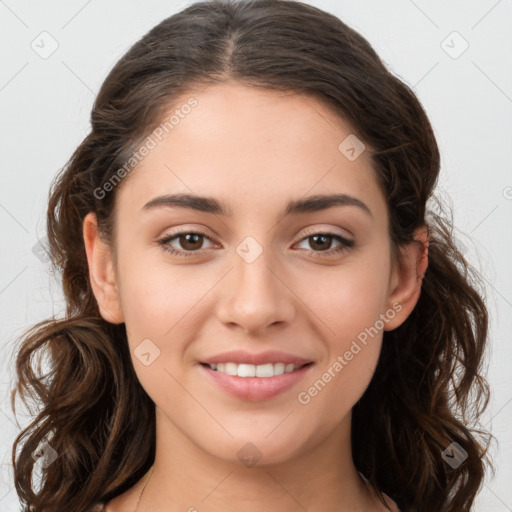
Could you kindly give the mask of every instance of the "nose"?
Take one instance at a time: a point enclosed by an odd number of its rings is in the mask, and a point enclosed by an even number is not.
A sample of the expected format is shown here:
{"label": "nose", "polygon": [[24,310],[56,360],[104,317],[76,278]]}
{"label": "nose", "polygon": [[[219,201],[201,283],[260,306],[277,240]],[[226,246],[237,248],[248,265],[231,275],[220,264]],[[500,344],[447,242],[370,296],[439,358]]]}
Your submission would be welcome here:
{"label": "nose", "polygon": [[252,335],[264,334],[272,326],[285,326],[291,323],[296,313],[294,294],[289,284],[282,266],[276,265],[270,250],[264,250],[253,260],[235,252],[233,259],[233,267],[226,277],[217,291],[218,295],[217,315],[220,321],[230,328],[238,328]]}

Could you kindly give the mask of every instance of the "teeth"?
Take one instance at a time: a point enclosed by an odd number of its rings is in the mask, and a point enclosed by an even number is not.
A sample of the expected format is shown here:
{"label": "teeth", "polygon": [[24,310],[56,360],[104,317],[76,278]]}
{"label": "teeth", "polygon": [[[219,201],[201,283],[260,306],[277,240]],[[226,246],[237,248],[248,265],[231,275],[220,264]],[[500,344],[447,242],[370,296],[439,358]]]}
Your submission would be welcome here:
{"label": "teeth", "polygon": [[237,374],[237,365],[234,363],[225,363],[224,368],[224,372],[229,375],[236,376]]}
{"label": "teeth", "polygon": [[277,363],[273,365],[273,371],[274,375],[280,375],[284,373],[286,364],[282,363]]}
{"label": "teeth", "polygon": [[259,365],[255,367],[256,378],[257,377],[270,377],[274,376],[274,373],[273,364],[269,363],[267,364]]}
{"label": "teeth", "polygon": [[285,373],[291,373],[302,366],[298,365],[281,363],[268,363],[260,365],[244,364],[239,364],[232,362],[226,362],[228,363],[209,364],[209,367],[214,370],[233,376],[246,377],[260,377],[264,378],[281,375]]}

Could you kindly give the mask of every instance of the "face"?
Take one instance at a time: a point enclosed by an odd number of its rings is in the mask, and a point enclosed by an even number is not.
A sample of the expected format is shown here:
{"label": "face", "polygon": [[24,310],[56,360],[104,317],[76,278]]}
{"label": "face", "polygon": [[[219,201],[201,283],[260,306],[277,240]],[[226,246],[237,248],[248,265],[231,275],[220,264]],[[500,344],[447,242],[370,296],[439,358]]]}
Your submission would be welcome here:
{"label": "face", "polygon": [[[228,461],[237,461],[246,442],[269,463],[285,461],[346,430],[352,408],[369,385],[379,357],[383,330],[396,328],[409,312],[403,274],[392,264],[387,205],[371,163],[368,147],[359,156],[350,127],[319,102],[304,95],[250,88],[236,83],[223,83],[183,96],[173,107],[173,111],[192,97],[197,101],[165,137],[152,135],[155,145],[116,190],[116,256],[100,278],[101,257],[87,244],[94,289],[104,318],[125,322],[135,371],[141,383],[157,407],[159,421],[203,453]],[[169,199],[178,193],[211,198],[211,202],[192,201],[188,206]]]}

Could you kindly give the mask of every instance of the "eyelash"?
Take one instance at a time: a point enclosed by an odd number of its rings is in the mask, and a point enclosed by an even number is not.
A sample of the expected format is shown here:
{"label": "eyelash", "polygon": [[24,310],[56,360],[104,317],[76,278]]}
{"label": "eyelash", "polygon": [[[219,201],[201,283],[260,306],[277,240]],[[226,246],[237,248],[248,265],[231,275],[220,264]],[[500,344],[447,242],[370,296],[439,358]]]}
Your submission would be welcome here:
{"label": "eyelash", "polygon": [[[334,233],[324,232],[313,232],[311,233],[307,233],[299,242],[299,243],[314,236],[321,235],[332,238],[341,243],[339,247],[333,250],[322,251],[306,250],[308,253],[319,254],[323,257],[328,257],[340,254],[354,246],[354,242]],[[199,231],[181,231],[165,237],[157,242],[162,248],[165,251],[173,255],[184,257],[188,257],[193,256],[200,251],[183,251],[172,248],[169,244],[172,240],[177,239],[180,235],[192,234],[199,235],[211,241],[211,238],[205,234]],[[327,256],[323,256],[323,254],[327,254]]]}

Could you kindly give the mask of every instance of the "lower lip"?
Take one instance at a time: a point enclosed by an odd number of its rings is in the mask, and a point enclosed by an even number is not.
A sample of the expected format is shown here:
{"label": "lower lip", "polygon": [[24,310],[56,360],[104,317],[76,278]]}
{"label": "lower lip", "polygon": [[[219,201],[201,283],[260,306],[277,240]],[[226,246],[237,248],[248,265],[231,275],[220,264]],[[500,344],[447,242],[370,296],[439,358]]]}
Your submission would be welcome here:
{"label": "lower lip", "polygon": [[200,365],[201,367],[212,380],[225,391],[234,396],[241,399],[251,401],[262,401],[271,399],[287,391],[299,382],[310,370],[315,365],[309,364],[292,372],[272,377],[247,377],[231,376],[224,373],[213,370],[208,366]]}

